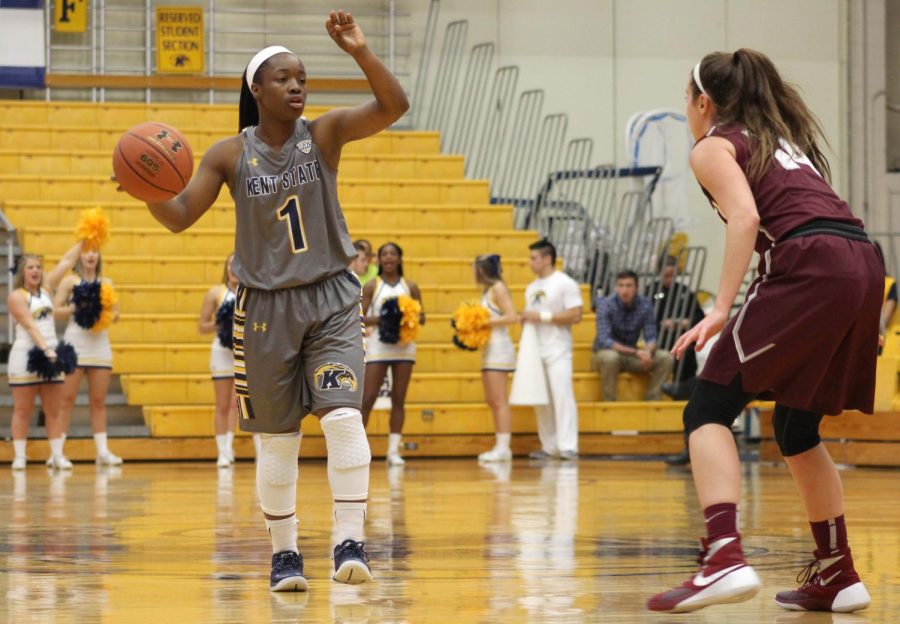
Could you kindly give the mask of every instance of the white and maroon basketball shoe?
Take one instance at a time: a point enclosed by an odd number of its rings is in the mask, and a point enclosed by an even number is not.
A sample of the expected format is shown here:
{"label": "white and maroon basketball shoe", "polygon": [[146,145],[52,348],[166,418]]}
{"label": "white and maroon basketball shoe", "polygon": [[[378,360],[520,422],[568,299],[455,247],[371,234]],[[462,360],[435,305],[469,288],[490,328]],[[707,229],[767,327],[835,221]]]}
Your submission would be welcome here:
{"label": "white and maroon basketball shoe", "polygon": [[700,569],[695,575],[680,586],[652,597],[647,604],[648,610],[668,612],[690,612],[707,606],[745,601],[753,597],[758,591],[761,584],[757,574],[744,559],[739,536],[735,535],[720,538],[710,543],[705,539],[701,539],[702,549],[698,558]]}
{"label": "white and maroon basketball shoe", "polygon": [[850,551],[847,549],[828,556],[822,554],[818,550],[814,552],[815,559],[798,575],[797,580],[801,585],[798,589],[779,592],[775,599],[776,604],[785,609],[799,611],[816,611],[849,612],[865,609],[872,602],[854,567]]}

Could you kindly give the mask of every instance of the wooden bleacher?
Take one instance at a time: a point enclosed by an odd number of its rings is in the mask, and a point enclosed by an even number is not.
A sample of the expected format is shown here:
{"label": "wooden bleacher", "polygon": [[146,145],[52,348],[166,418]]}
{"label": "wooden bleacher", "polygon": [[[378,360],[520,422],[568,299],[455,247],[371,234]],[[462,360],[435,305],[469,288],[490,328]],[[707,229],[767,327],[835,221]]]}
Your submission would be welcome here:
{"label": "wooden bleacher", "polygon": [[[111,331],[115,373],[120,375],[129,404],[142,406],[151,438],[120,440],[114,447],[127,459],[215,458],[212,429],[213,391],[208,377],[209,337],[196,334],[196,318],[206,290],[221,279],[222,262],[233,246],[233,207],[226,190],[208,213],[188,232],[174,235],[155,222],[144,205],[117,191],[110,179],[112,149],[124,129],[146,120],[164,121],[180,129],[191,143],[196,159],[215,141],[236,132],[236,106],[0,102],[0,194],[6,214],[18,226],[22,248],[45,255],[51,264],[71,244],[79,211],[101,204],[113,223],[112,239],[104,249],[104,271],[116,283],[123,315]],[[376,246],[393,239],[404,248],[406,273],[420,284],[428,317],[418,345],[418,360],[409,394],[404,441],[412,445],[406,455],[474,455],[493,444],[493,421],[481,395],[480,354],[460,351],[451,345],[450,314],[461,301],[480,297],[472,280],[471,261],[478,253],[501,253],[516,305],[522,306],[524,286],[532,279],[527,263],[527,246],[537,235],[512,229],[512,207],[489,205],[488,182],[464,179],[462,158],[440,154],[437,132],[387,132],[347,146],[342,159],[339,192],[353,238],[369,238]],[[602,403],[600,379],[590,371],[590,346],[594,336],[594,317],[588,314],[575,331],[575,384],[580,410],[581,446],[583,454],[673,453],[681,449],[681,403],[628,401],[643,396],[646,380],[623,373],[619,381],[620,403]],[[532,410],[515,408],[513,450],[522,453],[537,447]],[[304,456],[324,456],[321,433],[315,419],[304,420]],[[388,414],[375,413],[369,427],[376,456],[385,450]],[[75,439],[66,448],[74,459],[91,458],[92,449]],[[252,457],[250,441],[242,435],[235,448],[240,456]],[[306,115],[314,118],[326,109],[308,107]],[[11,452],[3,448],[1,460]]]}
{"label": "wooden bleacher", "polygon": [[[856,411],[846,411],[838,417],[825,417],[820,428],[821,437],[836,462],[855,465],[884,466],[900,466],[900,314],[895,314],[886,334],[884,347],[877,363],[874,414],[869,415]],[[776,461],[781,458],[774,436],[772,425],[773,406],[761,412],[761,438],[760,455],[762,459]]]}

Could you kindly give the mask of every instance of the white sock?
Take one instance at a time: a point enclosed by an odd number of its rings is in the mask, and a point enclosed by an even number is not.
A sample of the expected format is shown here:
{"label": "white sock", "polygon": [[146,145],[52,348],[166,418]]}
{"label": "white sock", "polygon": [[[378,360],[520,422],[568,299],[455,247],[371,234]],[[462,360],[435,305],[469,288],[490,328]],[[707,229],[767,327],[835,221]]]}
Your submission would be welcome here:
{"label": "white sock", "polygon": [[335,534],[336,542],[338,544],[347,539],[352,539],[356,541],[364,541],[364,526],[367,508],[367,504],[363,502],[344,502],[334,501]]}
{"label": "white sock", "polygon": [[298,523],[295,514],[289,517],[277,520],[265,520],[272,542],[273,554],[287,550],[298,552],[297,541],[297,527]]}
{"label": "white sock", "polygon": [[215,437],[218,454],[222,455],[226,454],[226,434],[216,434]]}
{"label": "white sock", "polygon": [[67,433],[62,433],[61,436],[61,438],[63,442],[64,445],[67,438]]}
{"label": "white sock", "polygon": [[107,441],[107,432],[99,432],[94,434],[94,439],[98,457],[99,456],[104,456],[109,453]]}
{"label": "white sock", "polygon": [[495,448],[507,450],[510,448],[511,433],[499,433],[499,432],[495,434],[496,436],[496,443]]}
{"label": "white sock", "polygon": [[225,434],[226,449],[229,454],[233,454],[233,444],[234,434],[231,430]]}
{"label": "white sock", "polygon": [[26,456],[26,449],[27,439],[14,439],[13,441],[14,451],[15,457],[20,458],[18,457],[25,458]]}
{"label": "white sock", "polygon": [[390,433],[388,443],[388,454],[399,454],[399,447],[401,439],[401,434],[397,433]]}
{"label": "white sock", "polygon": [[49,442],[51,452],[51,456],[56,457],[61,457],[63,454],[63,447],[64,441],[62,437],[54,439],[50,439]]}

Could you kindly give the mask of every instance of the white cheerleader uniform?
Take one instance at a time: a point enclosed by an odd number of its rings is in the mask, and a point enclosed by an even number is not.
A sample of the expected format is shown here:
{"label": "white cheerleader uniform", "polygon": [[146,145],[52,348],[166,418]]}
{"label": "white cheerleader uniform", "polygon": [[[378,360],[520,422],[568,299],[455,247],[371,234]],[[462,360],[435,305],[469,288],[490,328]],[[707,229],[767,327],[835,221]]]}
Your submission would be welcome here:
{"label": "white cheerleader uniform", "polygon": [[[218,335],[214,335],[212,342],[210,360],[210,371],[213,380],[226,379],[234,379],[234,356],[233,349],[224,347],[219,340]],[[216,317],[220,308],[228,302],[235,300],[235,293],[225,286],[223,291],[219,296],[219,300],[216,309]]]}
{"label": "white cheerleader uniform", "polygon": [[[515,348],[506,326],[496,326],[492,328],[490,340],[484,348],[482,362],[482,371],[494,371],[511,372],[515,371],[516,355]],[[489,288],[482,296],[481,305],[489,310],[491,320],[502,316],[502,310],[491,300]]]}
{"label": "white cheerleader uniform", "polygon": [[[46,381],[38,375],[27,370],[28,352],[36,346],[28,333],[19,323],[15,323],[15,337],[10,351],[8,365],[8,377],[10,386],[23,386],[47,383],[62,383],[65,375],[61,373],[50,381]],[[28,304],[29,310],[40,333],[49,348],[55,348],[58,344],[53,313],[53,303],[49,294],[43,288],[39,295],[35,295],[24,289],[19,289],[26,295]]]}
{"label": "white cheerleader uniform", "polygon": [[[415,362],[416,346],[414,342],[407,343],[399,342],[392,344],[385,343],[380,340],[378,326],[376,325],[371,336],[366,342],[366,361],[380,363]],[[391,285],[386,282],[379,276],[375,280],[375,291],[367,313],[368,316],[379,316],[384,302],[388,299],[403,295],[412,296],[409,287],[405,279],[401,278],[397,284]]]}
{"label": "white cheerleader uniform", "polygon": [[[64,340],[72,345],[78,357],[77,368],[112,369],[113,357],[107,330],[95,332],[90,329],[85,329],[76,323],[73,314],[69,319],[64,335]],[[79,285],[84,283],[83,278]]]}

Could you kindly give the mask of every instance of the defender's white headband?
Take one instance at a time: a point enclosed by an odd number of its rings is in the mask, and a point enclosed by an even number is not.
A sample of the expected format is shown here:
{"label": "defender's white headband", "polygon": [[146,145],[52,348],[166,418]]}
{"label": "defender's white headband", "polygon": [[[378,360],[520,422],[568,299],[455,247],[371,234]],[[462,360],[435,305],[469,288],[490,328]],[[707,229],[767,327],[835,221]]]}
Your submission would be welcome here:
{"label": "defender's white headband", "polygon": [[710,97],[704,88],[701,81],[700,76],[700,69],[702,61],[700,61],[694,66],[693,71],[693,79],[700,92],[709,97]]}
{"label": "defender's white headband", "polygon": [[282,46],[270,46],[258,52],[251,60],[247,67],[246,74],[246,80],[248,87],[252,86],[253,78],[261,65],[274,55],[284,53],[294,54],[292,51]]}

